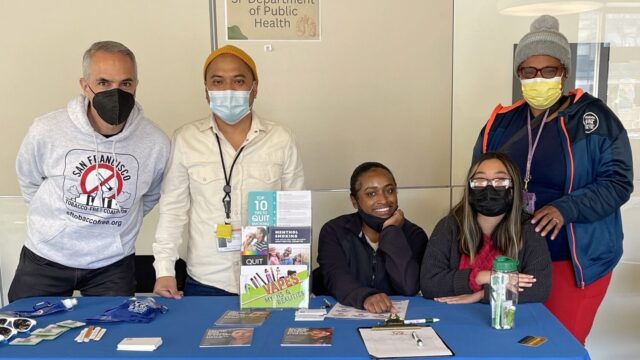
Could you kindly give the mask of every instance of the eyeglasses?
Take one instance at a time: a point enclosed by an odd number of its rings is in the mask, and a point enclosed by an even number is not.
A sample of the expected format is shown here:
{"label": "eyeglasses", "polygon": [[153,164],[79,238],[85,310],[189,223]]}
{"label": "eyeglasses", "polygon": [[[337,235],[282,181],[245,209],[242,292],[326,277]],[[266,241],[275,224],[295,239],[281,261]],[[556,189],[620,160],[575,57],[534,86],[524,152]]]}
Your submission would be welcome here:
{"label": "eyeglasses", "polygon": [[6,326],[0,326],[0,341],[5,341],[9,339],[17,333],[18,332],[14,329]]}
{"label": "eyeglasses", "polygon": [[479,178],[474,178],[469,181],[470,189],[484,189],[486,186],[491,185],[497,189],[506,189],[510,187],[513,181],[509,178],[497,178],[493,179]]}
{"label": "eyeglasses", "polygon": [[0,316],[0,326],[8,327],[13,329],[19,332],[26,332],[30,330],[36,323],[36,321],[32,319],[26,318],[15,318]]}
{"label": "eyeglasses", "polygon": [[550,79],[555,77],[561,75],[564,70],[564,67],[551,66],[547,66],[542,68],[530,67],[522,67],[518,69],[518,73],[521,78],[526,79],[533,79],[539,74],[546,79]]}

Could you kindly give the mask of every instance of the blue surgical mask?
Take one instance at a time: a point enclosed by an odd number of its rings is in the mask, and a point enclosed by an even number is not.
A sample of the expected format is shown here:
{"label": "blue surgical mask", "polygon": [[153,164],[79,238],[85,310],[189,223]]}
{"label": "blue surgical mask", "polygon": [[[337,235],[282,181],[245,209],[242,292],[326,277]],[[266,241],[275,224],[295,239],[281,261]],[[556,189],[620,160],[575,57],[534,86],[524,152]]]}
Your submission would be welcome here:
{"label": "blue surgical mask", "polygon": [[208,91],[210,107],[213,113],[226,123],[230,125],[234,125],[238,122],[251,111],[250,102],[250,95],[252,90],[246,91],[224,90],[222,91]]}

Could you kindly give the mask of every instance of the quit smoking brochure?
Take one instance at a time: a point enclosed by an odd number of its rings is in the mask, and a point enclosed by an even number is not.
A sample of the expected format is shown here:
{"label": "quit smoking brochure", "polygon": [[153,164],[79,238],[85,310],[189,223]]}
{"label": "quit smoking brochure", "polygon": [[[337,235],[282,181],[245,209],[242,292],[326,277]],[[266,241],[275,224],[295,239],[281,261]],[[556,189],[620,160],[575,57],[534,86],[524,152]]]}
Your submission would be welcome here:
{"label": "quit smoking brochure", "polygon": [[262,325],[265,320],[270,314],[269,310],[228,310],[214,322],[216,326],[258,326]]}
{"label": "quit smoking brochure", "polygon": [[254,328],[248,327],[243,328],[210,328],[206,330],[200,343],[199,347],[215,347],[238,346],[250,346],[251,344],[254,331]]}
{"label": "quit smoking brochure", "polygon": [[254,308],[307,308],[309,300],[309,282],[311,251],[311,193],[307,191],[262,191],[248,193],[248,225],[242,228],[240,287],[240,305],[241,309]]}
{"label": "quit smoking brochure", "polygon": [[240,280],[241,287],[240,304],[240,308],[295,308],[308,307],[309,297],[309,277],[307,265],[275,265],[273,266],[242,266]]}
{"label": "quit smoking brochure", "polygon": [[260,191],[258,192],[249,192],[248,197],[248,219],[247,224],[257,226],[279,226],[302,227],[311,226],[311,191]]}
{"label": "quit smoking brochure", "polygon": [[307,328],[309,327],[295,328],[291,327],[286,329],[281,342],[281,346],[331,346],[332,342],[332,337],[335,329],[330,327],[316,328]]}

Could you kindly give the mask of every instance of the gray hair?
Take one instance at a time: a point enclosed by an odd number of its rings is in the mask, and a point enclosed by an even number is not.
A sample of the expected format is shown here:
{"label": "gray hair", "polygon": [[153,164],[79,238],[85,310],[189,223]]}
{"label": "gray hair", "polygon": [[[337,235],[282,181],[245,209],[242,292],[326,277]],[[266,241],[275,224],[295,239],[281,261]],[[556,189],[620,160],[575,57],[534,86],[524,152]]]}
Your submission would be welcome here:
{"label": "gray hair", "polygon": [[92,44],[85,52],[83,56],[83,77],[88,80],[90,71],[91,61],[93,56],[96,52],[103,51],[109,53],[116,54],[121,54],[126,56],[132,61],[134,69],[134,76],[137,80],[137,64],[135,56],[133,52],[128,48],[124,45],[118,42],[112,41],[100,41]]}

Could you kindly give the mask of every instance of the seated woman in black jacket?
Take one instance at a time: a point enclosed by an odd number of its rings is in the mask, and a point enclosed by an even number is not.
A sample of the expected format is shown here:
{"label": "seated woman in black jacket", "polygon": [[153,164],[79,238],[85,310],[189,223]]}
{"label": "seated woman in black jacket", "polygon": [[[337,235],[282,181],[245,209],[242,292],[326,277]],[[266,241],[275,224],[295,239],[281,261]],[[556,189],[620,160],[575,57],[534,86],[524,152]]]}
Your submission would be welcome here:
{"label": "seated woman in black jacket", "polygon": [[321,229],[318,248],[318,262],[320,266],[314,273],[320,272],[327,291],[342,304],[377,313],[392,311],[392,303],[388,295],[399,295],[412,296],[418,293],[420,264],[428,241],[426,233],[418,226],[405,219],[403,212],[398,207],[396,182],[390,170],[382,164],[375,162],[367,162],[358,166],[352,174],[350,184],[350,195],[352,203],[357,212],[338,217],[326,223]]}
{"label": "seated woman in black jacket", "polygon": [[471,303],[480,301],[488,302],[488,286],[493,260],[497,255],[504,255],[518,260],[519,283],[520,289],[519,302],[543,302],[548,297],[551,285],[551,260],[545,239],[534,228],[522,209],[522,181],[517,167],[506,154],[488,152],[479,157],[472,165],[467,176],[467,184],[461,201],[435,227],[425,253],[420,274],[421,290],[424,297],[447,303]]}

